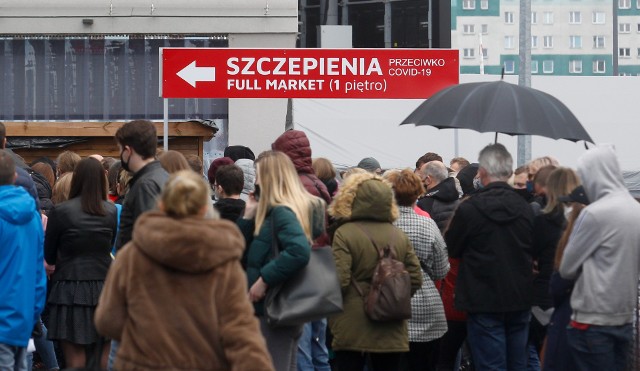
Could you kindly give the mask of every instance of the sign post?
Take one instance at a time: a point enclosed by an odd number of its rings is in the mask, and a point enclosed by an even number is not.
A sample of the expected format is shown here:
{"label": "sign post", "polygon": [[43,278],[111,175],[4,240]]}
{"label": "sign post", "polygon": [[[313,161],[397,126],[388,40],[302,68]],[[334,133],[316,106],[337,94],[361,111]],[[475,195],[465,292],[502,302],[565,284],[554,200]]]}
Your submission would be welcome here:
{"label": "sign post", "polygon": [[161,97],[165,98],[340,98],[363,99],[424,99],[447,86],[459,83],[459,51],[447,49],[243,49],[221,48],[161,48]]}

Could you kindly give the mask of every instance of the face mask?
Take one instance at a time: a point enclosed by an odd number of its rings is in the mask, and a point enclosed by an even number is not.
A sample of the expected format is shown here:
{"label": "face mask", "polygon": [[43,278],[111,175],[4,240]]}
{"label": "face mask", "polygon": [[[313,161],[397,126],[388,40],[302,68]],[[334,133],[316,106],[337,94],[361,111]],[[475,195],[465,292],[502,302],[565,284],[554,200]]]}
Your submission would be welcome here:
{"label": "face mask", "polygon": [[564,209],[564,216],[566,220],[569,220],[569,218],[573,210],[573,207],[571,206],[565,206]]}
{"label": "face mask", "polygon": [[527,192],[532,193],[534,192],[534,182],[529,180],[526,182],[526,186]]}
{"label": "face mask", "polygon": [[480,178],[474,178],[473,181],[473,186],[475,190],[480,190],[484,188],[484,186],[481,181]]}
{"label": "face mask", "polygon": [[129,167],[129,163],[127,160],[126,163],[123,157],[124,149],[123,150],[120,154],[120,159],[122,168],[126,171],[129,172],[131,171]]}

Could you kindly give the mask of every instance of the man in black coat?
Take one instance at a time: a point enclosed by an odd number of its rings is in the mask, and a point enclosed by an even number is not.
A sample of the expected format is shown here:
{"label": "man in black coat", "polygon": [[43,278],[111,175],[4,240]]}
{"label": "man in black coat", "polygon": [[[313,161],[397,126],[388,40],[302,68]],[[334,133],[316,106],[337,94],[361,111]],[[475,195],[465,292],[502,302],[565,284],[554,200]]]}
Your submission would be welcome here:
{"label": "man in black coat", "polygon": [[532,244],[533,212],[527,202],[506,183],[512,172],[513,159],[502,144],[494,144],[486,147],[480,152],[478,174],[483,188],[460,204],[453,217],[445,234],[445,238],[451,258],[462,258],[455,293],[455,307],[468,312],[468,340],[476,367],[480,369],[525,370],[527,363],[527,338],[532,300],[532,263],[530,255]]}

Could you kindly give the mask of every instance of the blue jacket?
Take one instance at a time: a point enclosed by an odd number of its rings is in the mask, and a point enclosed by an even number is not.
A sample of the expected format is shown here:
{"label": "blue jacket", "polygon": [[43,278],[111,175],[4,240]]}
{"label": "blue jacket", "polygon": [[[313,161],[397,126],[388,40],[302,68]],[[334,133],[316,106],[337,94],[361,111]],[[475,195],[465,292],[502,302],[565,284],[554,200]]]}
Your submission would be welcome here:
{"label": "blue jacket", "polygon": [[44,237],[41,218],[36,208],[35,201],[23,188],[11,185],[2,185],[0,189],[0,343],[13,346],[26,347],[34,325],[43,309],[45,303],[46,289],[46,276],[44,271],[43,244]]}

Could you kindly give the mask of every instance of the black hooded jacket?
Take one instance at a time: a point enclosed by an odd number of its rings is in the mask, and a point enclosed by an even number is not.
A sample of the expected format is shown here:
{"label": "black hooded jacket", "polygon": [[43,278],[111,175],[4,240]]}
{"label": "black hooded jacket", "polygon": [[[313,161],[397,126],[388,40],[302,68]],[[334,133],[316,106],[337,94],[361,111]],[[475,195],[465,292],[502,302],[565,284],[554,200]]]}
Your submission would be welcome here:
{"label": "black hooded jacket", "polygon": [[528,203],[505,182],[493,182],[461,203],[455,213],[445,234],[445,238],[451,258],[462,258],[455,293],[455,308],[472,313],[497,313],[526,310],[532,306],[532,262],[531,255],[532,243],[533,213]]}
{"label": "black hooded jacket", "polygon": [[423,210],[429,213],[437,225],[441,232],[445,229],[459,202],[459,195],[454,178],[448,177],[430,190],[428,192],[425,196],[418,200],[417,205]]}

